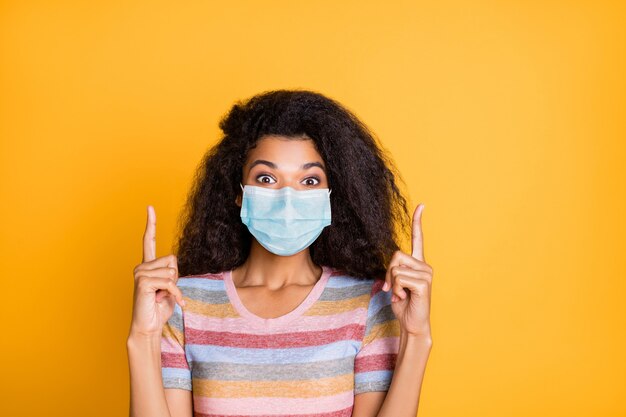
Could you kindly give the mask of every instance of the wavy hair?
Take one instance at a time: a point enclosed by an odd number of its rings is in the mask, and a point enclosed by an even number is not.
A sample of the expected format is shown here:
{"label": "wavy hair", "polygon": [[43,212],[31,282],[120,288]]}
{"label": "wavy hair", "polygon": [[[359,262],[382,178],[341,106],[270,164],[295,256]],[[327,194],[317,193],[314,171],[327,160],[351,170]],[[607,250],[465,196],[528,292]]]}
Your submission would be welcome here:
{"label": "wavy hair", "polygon": [[332,190],[331,201],[332,222],[309,247],[311,258],[315,264],[333,267],[357,278],[383,278],[393,252],[399,249],[397,224],[402,234],[408,232],[410,223],[406,200],[396,184],[402,180],[396,168],[372,132],[352,112],[335,100],[314,91],[298,89],[264,91],[244,101],[238,101],[218,123],[223,135],[218,143],[207,151],[195,173],[192,186],[178,221],[178,231],[173,252],[177,255],[180,276],[220,272],[241,265],[247,259],[253,237],[240,219],[240,208],[235,202],[237,195],[241,193],[242,171],[249,151],[264,135],[278,135],[297,140],[312,139],[326,166],[328,184]]}

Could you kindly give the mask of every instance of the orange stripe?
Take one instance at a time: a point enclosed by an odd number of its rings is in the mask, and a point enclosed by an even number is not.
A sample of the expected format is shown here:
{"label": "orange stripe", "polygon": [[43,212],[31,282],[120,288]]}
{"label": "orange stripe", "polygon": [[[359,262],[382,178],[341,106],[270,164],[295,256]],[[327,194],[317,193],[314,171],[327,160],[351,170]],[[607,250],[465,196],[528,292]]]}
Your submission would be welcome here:
{"label": "orange stripe", "polygon": [[369,334],[365,337],[363,341],[363,345],[368,344],[375,339],[385,337],[400,336],[400,325],[398,319],[392,319],[385,322],[374,325],[371,329]]}
{"label": "orange stripe", "polygon": [[342,300],[330,301],[325,301],[319,300],[302,315],[312,316],[317,315],[322,316],[335,314],[360,308],[367,309],[370,298],[369,294],[364,294],[360,296]]}
{"label": "orange stripe", "polygon": [[194,394],[214,398],[268,397],[305,398],[312,398],[333,395],[354,389],[354,377],[351,373],[333,377],[303,380],[277,381],[264,380],[248,381],[232,381],[197,379],[193,379]]}
{"label": "orange stripe", "polygon": [[193,313],[210,317],[223,318],[234,318],[240,316],[230,303],[220,304],[211,304],[188,298],[184,298],[186,303],[184,312],[189,311]]}

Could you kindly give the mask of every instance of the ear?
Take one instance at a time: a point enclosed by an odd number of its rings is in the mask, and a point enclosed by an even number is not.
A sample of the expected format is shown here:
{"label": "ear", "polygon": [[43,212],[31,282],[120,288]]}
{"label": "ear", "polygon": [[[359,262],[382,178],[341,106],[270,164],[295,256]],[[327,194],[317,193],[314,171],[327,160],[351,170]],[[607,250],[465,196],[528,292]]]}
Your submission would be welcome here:
{"label": "ear", "polygon": [[235,200],[236,203],[238,207],[241,207],[241,203],[242,195],[240,194],[238,194]]}

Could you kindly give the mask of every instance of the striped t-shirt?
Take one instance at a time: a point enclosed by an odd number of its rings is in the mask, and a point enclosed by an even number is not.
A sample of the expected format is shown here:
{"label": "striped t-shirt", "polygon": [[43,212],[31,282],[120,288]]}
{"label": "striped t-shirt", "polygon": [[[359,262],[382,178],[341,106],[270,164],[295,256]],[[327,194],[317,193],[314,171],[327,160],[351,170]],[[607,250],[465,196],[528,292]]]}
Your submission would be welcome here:
{"label": "striped t-shirt", "polygon": [[177,283],[183,294],[186,304],[183,310],[175,303],[173,315],[164,326],[161,341],[162,378],[164,387],[192,390],[194,416],[279,416],[336,417],[351,416],[355,395],[363,392],[388,390],[398,354],[400,331],[399,323],[391,308],[391,292],[382,291],[383,280],[361,279],[347,275],[334,268],[323,266],[322,275],[304,301],[291,312],[276,318],[262,318],[247,310],[238,296],[230,271],[180,277]]}

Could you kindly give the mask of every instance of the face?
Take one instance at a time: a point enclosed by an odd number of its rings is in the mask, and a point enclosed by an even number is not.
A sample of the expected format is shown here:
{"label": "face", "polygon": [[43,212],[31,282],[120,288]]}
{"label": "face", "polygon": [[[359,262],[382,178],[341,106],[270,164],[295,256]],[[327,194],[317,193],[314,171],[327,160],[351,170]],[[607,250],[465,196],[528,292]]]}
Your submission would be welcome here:
{"label": "face", "polygon": [[[277,189],[286,186],[290,186],[297,190],[303,190],[325,188],[329,188],[324,163],[322,158],[315,148],[314,143],[311,139],[290,139],[280,136],[265,136],[258,141],[256,147],[250,150],[242,172],[242,186],[251,185]],[[241,207],[241,193],[236,200],[237,205]]]}

